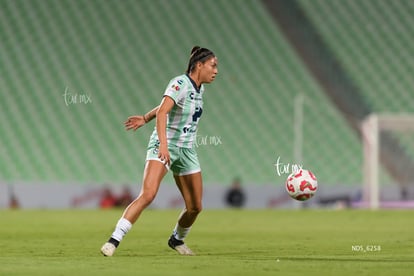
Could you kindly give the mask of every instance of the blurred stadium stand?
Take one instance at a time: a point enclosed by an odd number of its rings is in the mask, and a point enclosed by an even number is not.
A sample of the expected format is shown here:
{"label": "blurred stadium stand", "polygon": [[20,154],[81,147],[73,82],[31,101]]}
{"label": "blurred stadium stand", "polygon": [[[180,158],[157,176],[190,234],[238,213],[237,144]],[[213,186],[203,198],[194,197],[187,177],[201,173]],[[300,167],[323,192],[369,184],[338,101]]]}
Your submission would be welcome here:
{"label": "blurred stadium stand", "polygon": [[[304,1],[202,1],[182,0],[162,1],[140,0],[110,1],[66,0],[16,1],[2,0],[0,4],[0,51],[1,131],[0,186],[17,185],[16,193],[31,185],[37,190],[58,185],[69,195],[71,186],[76,186],[74,193],[78,194],[82,187],[100,186],[107,182],[119,188],[129,182],[137,190],[141,180],[148,138],[153,129],[154,123],[132,133],[125,132],[122,123],[127,116],[147,111],[159,103],[169,79],[185,70],[191,47],[196,44],[211,48],[219,58],[219,78],[208,86],[205,96],[205,109],[199,131],[198,150],[206,189],[220,191],[236,176],[262,197],[250,197],[264,205],[283,194],[285,175],[278,175],[274,165],[279,157],[286,164],[300,164],[316,173],[321,187],[320,195],[338,190],[353,191],[360,188],[362,181],[362,146],[355,125],[368,112],[414,112],[413,46],[414,2],[407,0],[330,1],[326,0]],[[349,96],[329,94],[295,46],[269,5],[290,2],[285,8],[299,10],[307,20],[308,37],[302,37],[303,47],[311,46],[316,37],[322,41],[329,54],[321,49],[313,52],[315,58],[325,62],[331,57],[341,69],[341,74],[333,75],[331,80],[342,93],[350,92]],[[303,144],[300,161],[295,155],[294,111],[295,97],[304,95]],[[409,161],[414,155],[413,136],[401,137],[397,135],[392,140]],[[358,108],[358,114],[344,114],[343,106]],[[382,176],[384,185],[394,181],[385,171]],[[174,189],[173,180],[170,174],[164,183]],[[357,117],[354,125],[349,123],[349,116]],[[358,91],[358,97],[353,96],[352,91]],[[6,204],[0,197],[0,206]]]}

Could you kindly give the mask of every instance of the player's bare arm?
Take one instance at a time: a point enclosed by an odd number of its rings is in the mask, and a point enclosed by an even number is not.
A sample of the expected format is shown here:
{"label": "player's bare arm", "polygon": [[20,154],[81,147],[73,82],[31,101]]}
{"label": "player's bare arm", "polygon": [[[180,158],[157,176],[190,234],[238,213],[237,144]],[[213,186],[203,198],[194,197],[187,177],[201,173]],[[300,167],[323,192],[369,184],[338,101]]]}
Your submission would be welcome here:
{"label": "player's bare arm", "polygon": [[126,128],[126,130],[130,130],[132,129],[135,131],[142,126],[147,123],[154,119],[156,117],[156,113],[158,110],[159,106],[156,106],[155,108],[143,115],[136,115],[128,117],[124,124]]}
{"label": "player's bare arm", "polygon": [[162,101],[156,113],[156,127],[158,136],[160,143],[159,152],[158,157],[162,160],[164,160],[169,166],[170,162],[170,155],[168,149],[167,138],[166,133],[167,119],[167,115],[173,107],[175,103],[173,99],[167,96],[165,96]]}

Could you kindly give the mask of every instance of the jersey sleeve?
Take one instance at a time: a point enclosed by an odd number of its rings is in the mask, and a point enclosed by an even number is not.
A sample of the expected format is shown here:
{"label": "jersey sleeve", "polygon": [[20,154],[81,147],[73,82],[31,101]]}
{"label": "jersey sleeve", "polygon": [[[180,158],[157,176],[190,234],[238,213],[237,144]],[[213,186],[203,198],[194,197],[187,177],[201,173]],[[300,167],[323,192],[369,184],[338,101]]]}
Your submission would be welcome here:
{"label": "jersey sleeve", "polygon": [[185,98],[186,94],[185,90],[185,82],[183,78],[179,77],[172,79],[168,85],[164,93],[164,96],[168,96],[173,99],[176,104],[180,106],[184,103]]}

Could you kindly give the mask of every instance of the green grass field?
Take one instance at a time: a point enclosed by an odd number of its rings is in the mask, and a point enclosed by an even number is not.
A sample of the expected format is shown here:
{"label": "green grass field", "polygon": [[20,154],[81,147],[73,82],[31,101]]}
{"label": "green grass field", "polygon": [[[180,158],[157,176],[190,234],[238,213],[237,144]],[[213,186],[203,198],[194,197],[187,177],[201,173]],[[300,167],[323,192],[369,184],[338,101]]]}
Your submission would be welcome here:
{"label": "green grass field", "polygon": [[99,250],[110,234],[123,210],[102,211],[98,210],[16,211],[1,210],[0,245],[0,275],[215,275],[400,275],[412,275],[414,268],[414,232],[413,211],[397,211],[317,210],[207,210],[203,211],[187,239],[187,244],[199,255],[195,256],[181,256],[167,247],[166,243],[180,210],[147,210],[126,237],[113,257],[101,257]]}

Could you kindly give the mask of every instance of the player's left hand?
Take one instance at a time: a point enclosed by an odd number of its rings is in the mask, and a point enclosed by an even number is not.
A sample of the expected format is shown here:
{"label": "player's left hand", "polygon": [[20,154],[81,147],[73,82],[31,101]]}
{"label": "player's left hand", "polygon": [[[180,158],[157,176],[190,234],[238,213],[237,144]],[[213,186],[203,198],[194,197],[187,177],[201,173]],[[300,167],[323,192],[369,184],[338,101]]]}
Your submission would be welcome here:
{"label": "player's left hand", "polygon": [[158,158],[163,162],[169,166],[170,166],[170,155],[167,144],[161,144],[159,148]]}

